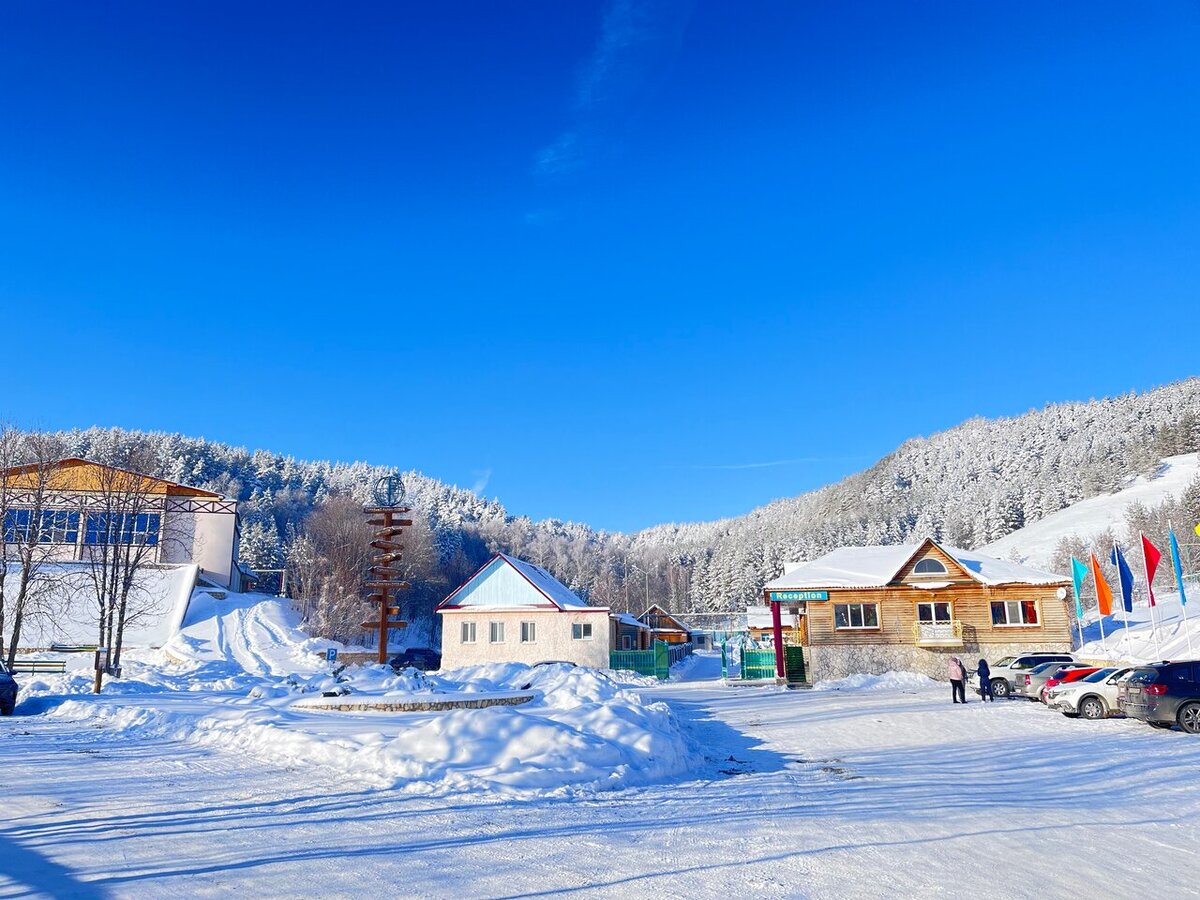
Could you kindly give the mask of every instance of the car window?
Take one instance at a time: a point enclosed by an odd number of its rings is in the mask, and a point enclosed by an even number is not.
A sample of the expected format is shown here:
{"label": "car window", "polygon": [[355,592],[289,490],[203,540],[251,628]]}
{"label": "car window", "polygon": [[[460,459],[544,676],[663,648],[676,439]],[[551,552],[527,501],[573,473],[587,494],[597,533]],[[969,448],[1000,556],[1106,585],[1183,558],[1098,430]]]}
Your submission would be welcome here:
{"label": "car window", "polygon": [[1108,680],[1108,684],[1116,684],[1124,680],[1126,680],[1133,670],[1129,668],[1125,668],[1123,669],[1118,669]]}
{"label": "car window", "polygon": [[1142,685],[1154,683],[1157,678],[1157,671],[1150,669],[1138,669],[1131,674],[1128,680],[1128,684],[1133,685]]}
{"label": "car window", "polygon": [[1014,661],[1016,657],[1008,656],[1002,658],[995,663],[994,664],[995,667],[1000,668],[1010,666]]}
{"label": "car window", "polygon": [[1186,683],[1192,680],[1191,664],[1167,666],[1162,672],[1164,680],[1176,683]]}
{"label": "car window", "polygon": [[1113,674],[1114,669],[1110,668],[1103,668],[1081,679],[1082,681],[1092,683],[1098,683]]}

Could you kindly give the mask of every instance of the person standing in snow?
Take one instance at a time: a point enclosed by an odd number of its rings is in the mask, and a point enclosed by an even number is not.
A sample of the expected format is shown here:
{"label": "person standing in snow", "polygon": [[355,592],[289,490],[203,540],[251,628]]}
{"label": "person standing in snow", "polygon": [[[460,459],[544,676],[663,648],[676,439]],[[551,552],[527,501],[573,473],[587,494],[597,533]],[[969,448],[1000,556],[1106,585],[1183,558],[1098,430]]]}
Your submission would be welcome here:
{"label": "person standing in snow", "polygon": [[966,675],[965,667],[957,656],[952,656],[949,661],[948,666],[949,676],[952,688],[952,702],[966,704],[965,687],[964,682]]}
{"label": "person standing in snow", "polygon": [[994,702],[994,697],[990,679],[990,669],[986,660],[981,658],[978,663],[977,672],[980,682],[980,692],[982,701],[990,701]]}

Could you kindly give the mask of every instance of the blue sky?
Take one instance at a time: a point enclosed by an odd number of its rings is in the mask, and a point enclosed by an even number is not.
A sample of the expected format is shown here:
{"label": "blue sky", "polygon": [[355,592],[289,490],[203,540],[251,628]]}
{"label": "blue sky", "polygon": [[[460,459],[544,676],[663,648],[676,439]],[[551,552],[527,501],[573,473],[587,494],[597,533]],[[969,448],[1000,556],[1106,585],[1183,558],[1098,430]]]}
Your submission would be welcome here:
{"label": "blue sky", "polygon": [[1139,390],[1195,374],[1200,307],[1200,66],[1200,6],[1182,3],[931,4],[754,2],[286,3],[66,3],[14,0],[0,12],[0,295],[8,327],[0,417],[39,427],[106,425],[175,431],[312,458],[357,459],[412,468],[501,498],[512,511],[621,529],[736,514],[864,468],[910,436],[933,433],[970,417],[1015,414],[1047,403]]}

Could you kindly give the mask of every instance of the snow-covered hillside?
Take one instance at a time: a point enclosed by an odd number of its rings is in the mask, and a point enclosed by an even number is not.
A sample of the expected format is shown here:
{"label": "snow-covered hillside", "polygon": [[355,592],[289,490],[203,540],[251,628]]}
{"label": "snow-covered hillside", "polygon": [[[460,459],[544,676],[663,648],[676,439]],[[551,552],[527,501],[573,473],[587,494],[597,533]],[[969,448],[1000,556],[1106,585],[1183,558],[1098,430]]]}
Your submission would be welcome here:
{"label": "snow-covered hillside", "polygon": [[1084,627],[1085,642],[1078,654],[1085,659],[1107,659],[1117,662],[1145,662],[1200,658],[1200,578],[1189,578],[1185,587],[1188,592],[1187,619],[1177,593],[1161,595],[1153,609],[1139,602],[1127,616],[1122,610],[1116,610],[1114,615],[1103,619],[1103,640],[1101,636],[1101,623],[1094,619]]}
{"label": "snow-covered hillside", "polygon": [[1165,458],[1160,468],[1152,477],[1139,476],[1130,480],[1123,489],[1077,502],[983,547],[981,552],[1005,559],[1013,559],[1036,568],[1051,570],[1055,550],[1062,538],[1076,535],[1086,541],[1110,528],[1117,530],[1122,527],[1127,511],[1135,502],[1150,507],[1160,505],[1169,495],[1178,499],[1200,472],[1200,454],[1191,453]]}

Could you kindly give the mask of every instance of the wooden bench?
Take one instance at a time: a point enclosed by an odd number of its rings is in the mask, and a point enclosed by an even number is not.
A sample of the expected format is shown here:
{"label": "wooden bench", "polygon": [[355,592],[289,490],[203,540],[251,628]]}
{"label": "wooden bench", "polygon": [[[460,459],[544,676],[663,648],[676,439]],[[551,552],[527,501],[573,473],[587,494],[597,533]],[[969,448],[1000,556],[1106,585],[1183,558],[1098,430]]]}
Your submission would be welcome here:
{"label": "wooden bench", "polygon": [[66,662],[61,660],[15,660],[11,669],[14,673],[31,674],[61,674],[65,672]]}

